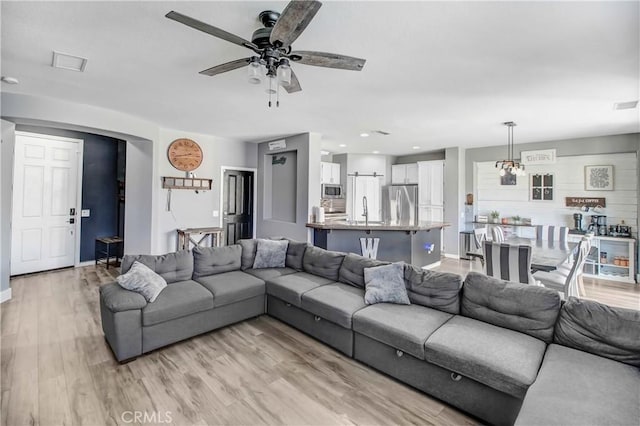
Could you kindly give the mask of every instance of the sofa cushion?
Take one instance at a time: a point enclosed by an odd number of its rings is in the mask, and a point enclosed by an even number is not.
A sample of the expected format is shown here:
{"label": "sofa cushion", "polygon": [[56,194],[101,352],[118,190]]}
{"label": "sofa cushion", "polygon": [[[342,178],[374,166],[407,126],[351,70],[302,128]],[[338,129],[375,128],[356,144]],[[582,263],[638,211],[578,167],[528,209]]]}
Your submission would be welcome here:
{"label": "sofa cushion", "polygon": [[222,247],[197,247],[193,248],[194,266],[193,278],[195,278],[232,271],[236,270],[240,270],[241,266],[242,246],[236,244]]}
{"label": "sofa cushion", "polygon": [[256,255],[254,260],[253,269],[270,268],[281,268],[285,267],[286,256],[288,244],[288,240],[275,240],[259,239],[257,245]]}
{"label": "sofa cushion", "polygon": [[518,331],[543,340],[549,344],[552,340],[555,323],[560,309],[560,296],[556,291],[542,287],[505,281],[474,272],[470,272],[467,276],[463,286],[461,311],[462,315],[502,327]]}
{"label": "sofa cushion", "polygon": [[123,288],[115,282],[101,286],[99,289],[100,296],[106,307],[113,312],[119,312],[129,310],[141,309],[147,305],[147,302],[141,294]]}
{"label": "sofa cushion", "polygon": [[428,338],[425,344],[425,359],[432,363],[465,376],[520,399],[524,397],[527,389],[535,379],[545,351],[546,346],[544,342],[528,335],[461,316],[455,316],[443,325]]}
{"label": "sofa cushion", "polygon": [[345,257],[339,269],[338,281],[361,288],[365,288],[364,275],[364,269],[377,266],[385,265],[390,262],[386,262],[369,258],[352,253],[348,253]]}
{"label": "sofa cushion", "polygon": [[428,337],[453,316],[453,315],[419,305],[404,306],[384,303],[366,307],[356,312],[353,316],[353,330],[361,334],[388,345],[424,360],[424,344]]}
{"label": "sofa cushion", "polygon": [[296,270],[291,268],[286,267],[284,268],[274,268],[252,269],[247,269],[243,271],[265,281],[279,277],[285,275],[296,273]]}
{"label": "sofa cushion", "polygon": [[305,242],[294,241],[289,239],[289,243],[287,251],[285,266],[289,268],[295,269],[297,271],[303,271],[303,262],[304,254],[309,244]]}
{"label": "sofa cushion", "polygon": [[515,424],[521,426],[555,425],[559,426],[570,425],[580,426],[587,425],[638,425],[640,421],[640,370],[628,365],[567,347],[551,344],[548,348],[536,380],[528,391]]}
{"label": "sofa cushion", "polygon": [[407,264],[405,267],[405,283],[410,301],[413,303],[440,310],[448,313],[455,314],[459,314],[459,307],[460,291],[462,287],[462,277],[457,274],[427,270]]}
{"label": "sofa cushion", "polygon": [[213,294],[213,304],[215,307],[222,306],[265,294],[265,281],[239,270],[197,278],[196,281],[203,286]]}
{"label": "sofa cushion", "polygon": [[192,252],[188,249],[162,255],[125,255],[122,260],[121,267],[121,273],[126,273],[131,267],[134,262],[137,261],[143,264],[164,278],[167,284],[188,280],[192,278],[194,266]]}
{"label": "sofa cushion", "polygon": [[410,303],[405,286],[404,279],[404,263],[393,263],[393,264],[377,266],[378,267],[365,268],[364,272],[365,276],[365,293],[364,298],[367,305],[379,303],[394,303],[398,304],[409,305]]}
{"label": "sofa cushion", "polygon": [[354,313],[366,306],[364,299],[364,291],[349,285],[341,283],[334,283],[328,285],[322,286],[303,294],[301,308],[311,313],[334,323],[348,329],[352,329],[352,318]]}
{"label": "sofa cushion", "polygon": [[119,275],[116,279],[116,281],[122,288],[139,293],[145,298],[147,302],[154,302],[157,297],[163,289],[167,287],[166,281],[147,266],[139,262],[135,261],[129,270],[125,274]]}
{"label": "sofa cushion", "polygon": [[303,267],[305,272],[332,280],[337,282],[339,274],[339,270],[345,255],[341,253],[329,251],[313,246],[309,246],[305,251],[303,259]]}
{"label": "sofa cushion", "polygon": [[241,239],[236,242],[242,247],[241,264],[241,270],[245,270],[253,267],[254,262],[257,248],[257,239]]}
{"label": "sofa cushion", "polygon": [[203,311],[208,310],[213,308],[213,296],[211,292],[197,282],[190,280],[185,281],[176,282],[164,289],[155,301],[146,305],[142,310],[142,320],[143,326],[148,326],[179,318]]}
{"label": "sofa cushion", "polygon": [[640,368],[640,311],[628,309],[611,307],[594,301],[582,300],[571,297],[563,306],[555,330],[554,341],[559,344],[595,354],[632,365]]}
{"label": "sofa cushion", "polygon": [[266,288],[267,294],[274,296],[297,307],[301,307],[301,296],[307,292],[321,286],[333,283],[335,281],[304,272],[295,272],[297,273],[285,275],[272,279],[266,280]]}

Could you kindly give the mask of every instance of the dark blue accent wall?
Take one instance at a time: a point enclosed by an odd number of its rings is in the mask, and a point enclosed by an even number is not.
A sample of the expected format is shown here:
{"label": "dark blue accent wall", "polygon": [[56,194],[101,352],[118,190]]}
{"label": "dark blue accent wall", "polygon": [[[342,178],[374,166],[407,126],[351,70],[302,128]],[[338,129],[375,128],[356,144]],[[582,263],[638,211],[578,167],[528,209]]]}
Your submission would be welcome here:
{"label": "dark blue accent wall", "polygon": [[100,237],[118,235],[118,177],[124,177],[124,170],[118,170],[118,148],[120,143],[122,149],[123,141],[105,136],[75,131],[32,126],[18,125],[16,130],[84,140],[83,170],[82,185],[82,209],[90,209],[90,217],[82,218],[78,211],[76,217],[81,224],[81,237],[80,258],[81,262],[94,260],[95,238]]}

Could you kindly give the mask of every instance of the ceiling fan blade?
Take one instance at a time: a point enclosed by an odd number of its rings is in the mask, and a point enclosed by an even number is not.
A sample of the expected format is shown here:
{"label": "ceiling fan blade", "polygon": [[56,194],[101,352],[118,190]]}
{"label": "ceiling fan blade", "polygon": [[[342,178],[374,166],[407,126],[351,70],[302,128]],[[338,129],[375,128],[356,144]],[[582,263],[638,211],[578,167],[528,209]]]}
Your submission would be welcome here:
{"label": "ceiling fan blade", "polygon": [[302,89],[300,85],[299,81],[292,69],[291,72],[291,80],[290,84],[285,86],[283,84],[283,88],[289,93],[293,93],[301,91]]}
{"label": "ceiling fan blade", "polygon": [[273,44],[278,44],[283,47],[287,47],[296,40],[305,29],[323,4],[317,0],[305,1],[300,1],[292,0],[285,8],[281,14],[272,30],[269,41]]}
{"label": "ceiling fan blade", "polygon": [[213,76],[219,74],[237,69],[247,65],[250,61],[250,58],[243,58],[212,67],[205,70],[198,72],[201,74],[209,76]]}
{"label": "ceiling fan blade", "polygon": [[255,51],[258,47],[251,42],[233,34],[198,20],[171,10],[170,12],[165,15],[168,18],[188,26],[232,43],[249,48]]}
{"label": "ceiling fan blade", "polygon": [[291,60],[297,63],[308,65],[347,70],[359,71],[363,69],[366,61],[365,59],[358,58],[332,53],[308,51],[294,51],[288,55]]}

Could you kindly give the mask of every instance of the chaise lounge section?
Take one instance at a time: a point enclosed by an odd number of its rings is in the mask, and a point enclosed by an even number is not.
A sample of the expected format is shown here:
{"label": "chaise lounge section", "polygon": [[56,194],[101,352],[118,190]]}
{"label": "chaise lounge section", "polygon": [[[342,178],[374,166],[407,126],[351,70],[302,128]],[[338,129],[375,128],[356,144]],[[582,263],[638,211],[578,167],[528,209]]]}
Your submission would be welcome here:
{"label": "chaise lounge section", "polygon": [[405,264],[403,280],[411,305],[385,303],[365,304],[365,269],[388,264],[352,254],[333,252],[289,240],[284,264],[276,268],[254,268],[258,245],[257,240],[242,240],[236,245],[218,248],[201,248],[158,256],[125,256],[121,272],[126,273],[135,261],[143,263],[169,283],[152,304],[139,294],[122,288],[115,282],[100,288],[102,323],[106,338],[118,361],[125,361],[161,347],[233,323],[267,313],[333,347],[339,351],[492,424],[570,424],[603,423],[611,406],[617,412],[609,423],[636,425],[640,414],[640,313],[572,299],[562,305],[557,291],[499,280],[471,272],[465,279],[455,274],[427,271]]}

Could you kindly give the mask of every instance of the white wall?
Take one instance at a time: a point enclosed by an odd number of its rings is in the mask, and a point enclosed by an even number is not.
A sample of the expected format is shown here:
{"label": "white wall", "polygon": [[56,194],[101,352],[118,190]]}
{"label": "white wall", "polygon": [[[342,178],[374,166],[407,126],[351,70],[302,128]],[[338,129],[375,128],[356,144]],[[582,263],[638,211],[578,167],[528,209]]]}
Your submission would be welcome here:
{"label": "white wall", "polygon": [[[513,186],[500,186],[500,177],[493,161],[477,163],[476,196],[478,214],[487,215],[493,210],[499,211],[502,217],[511,217],[515,215],[532,218],[533,224],[552,224],[573,226],[573,214],[579,212],[579,208],[565,207],[565,197],[606,197],[606,206],[600,214],[607,215],[608,226],[618,224],[622,220],[633,227],[633,231],[637,233],[637,219],[638,185],[636,152],[628,153],[572,156],[558,157],[556,164],[526,166],[527,177],[517,177],[517,184]],[[614,165],[614,191],[586,191],[584,184],[584,169],[585,165]],[[550,173],[554,174],[554,201],[530,201],[530,176],[537,173],[541,174]],[[583,225],[588,222],[583,219]]]}
{"label": "white wall", "polygon": [[[155,234],[158,238],[155,251],[159,253],[174,251],[177,246],[177,229],[181,228],[204,227],[214,227],[221,226],[220,192],[223,186],[220,178],[222,166],[233,167],[256,167],[253,144],[229,140],[209,135],[193,133],[163,128],[160,132],[154,161],[155,165],[153,185],[158,188],[159,195],[155,203],[155,209],[158,213],[158,223]],[[167,158],[167,150],[170,143],[177,138],[190,138],[199,144],[203,152],[203,162],[194,172],[199,178],[209,178],[213,179],[212,191],[201,191],[197,194],[191,190],[172,190],[171,199],[171,211],[167,211],[167,198],[168,190],[162,188],[161,176],[168,176],[184,177],[186,173],[173,168]],[[218,211],[218,217],[213,216],[213,210]]]}
{"label": "white wall", "polygon": [[9,279],[10,275],[11,230],[12,206],[13,164],[15,137],[15,124],[1,119],[0,167],[0,301],[3,301],[11,297],[10,283]]}

